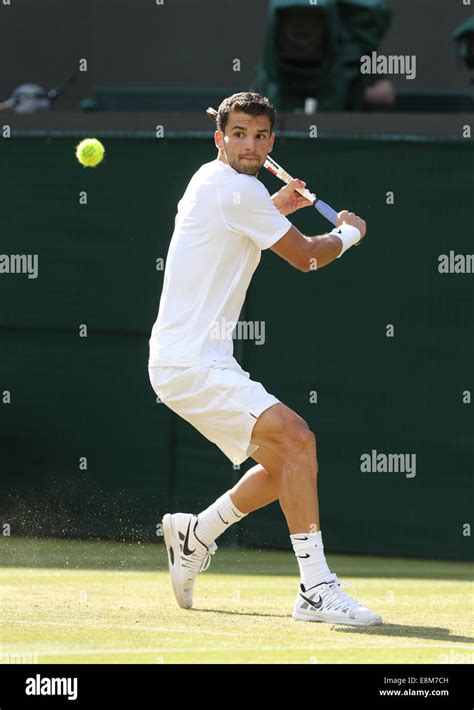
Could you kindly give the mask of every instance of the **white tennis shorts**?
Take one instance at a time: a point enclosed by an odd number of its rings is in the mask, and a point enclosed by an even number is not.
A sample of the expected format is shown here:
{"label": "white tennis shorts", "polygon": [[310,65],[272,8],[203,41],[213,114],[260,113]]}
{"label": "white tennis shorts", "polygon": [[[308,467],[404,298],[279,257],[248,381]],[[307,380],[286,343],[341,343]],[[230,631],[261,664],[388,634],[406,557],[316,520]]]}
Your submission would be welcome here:
{"label": "white tennis shorts", "polygon": [[150,381],[154,391],[163,403],[193,426],[209,440],[217,445],[234,464],[241,464],[259,447],[250,443],[253,428],[257,419],[264,410],[281,401],[266,391],[262,384],[251,380],[249,373],[244,371],[234,357],[227,357],[208,365],[192,367],[158,366],[149,368]]}

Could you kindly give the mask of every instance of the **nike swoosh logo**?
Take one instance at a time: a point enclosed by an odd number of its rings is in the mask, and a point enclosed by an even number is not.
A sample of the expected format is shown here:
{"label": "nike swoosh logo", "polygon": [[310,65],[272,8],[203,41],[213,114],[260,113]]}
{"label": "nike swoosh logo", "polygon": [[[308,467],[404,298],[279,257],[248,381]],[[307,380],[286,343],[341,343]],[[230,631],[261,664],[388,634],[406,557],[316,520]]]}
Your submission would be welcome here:
{"label": "nike swoosh logo", "polygon": [[188,555],[194,554],[193,553],[197,550],[191,550],[188,546],[188,542],[191,523],[191,519],[188,524],[188,528],[186,534],[183,547],[183,554]]}
{"label": "nike swoosh logo", "polygon": [[313,607],[313,608],[318,609],[322,606],[322,599],[320,596],[319,601],[320,602],[315,602],[312,600],[306,597],[302,594],[300,592],[300,596],[309,604]]}
{"label": "nike swoosh logo", "polygon": [[299,538],[294,538],[295,540],[299,540],[303,541],[308,540],[308,537],[301,537]]}
{"label": "nike swoosh logo", "polygon": [[220,518],[224,524],[228,524],[228,521],[225,521],[220,514],[219,511],[217,511]]}
{"label": "nike swoosh logo", "polygon": [[303,554],[305,555],[296,555],[297,557],[302,558],[308,558],[311,556],[307,553]]}

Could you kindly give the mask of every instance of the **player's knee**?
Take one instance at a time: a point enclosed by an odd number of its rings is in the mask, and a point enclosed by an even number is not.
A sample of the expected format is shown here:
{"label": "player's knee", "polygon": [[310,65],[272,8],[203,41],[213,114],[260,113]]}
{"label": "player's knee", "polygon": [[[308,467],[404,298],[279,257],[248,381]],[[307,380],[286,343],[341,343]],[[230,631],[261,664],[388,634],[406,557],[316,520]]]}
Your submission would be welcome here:
{"label": "player's knee", "polygon": [[[285,462],[296,462],[308,460],[308,454],[312,460],[316,460],[316,438],[305,420],[289,408],[275,405],[274,411],[268,410],[267,419],[270,425],[263,419],[258,422],[254,430],[256,443],[268,448],[273,451]],[[265,436],[259,438],[259,423]]]}
{"label": "player's knee", "polygon": [[294,461],[300,458],[306,458],[308,455],[316,457],[316,439],[315,435],[310,429],[304,420],[286,428],[281,440],[282,448],[282,459]]}
{"label": "player's knee", "polygon": [[294,441],[295,446],[303,450],[307,450],[309,448],[315,448],[316,442],[316,438],[314,434],[305,422],[304,425],[298,425],[292,433],[292,437]]}

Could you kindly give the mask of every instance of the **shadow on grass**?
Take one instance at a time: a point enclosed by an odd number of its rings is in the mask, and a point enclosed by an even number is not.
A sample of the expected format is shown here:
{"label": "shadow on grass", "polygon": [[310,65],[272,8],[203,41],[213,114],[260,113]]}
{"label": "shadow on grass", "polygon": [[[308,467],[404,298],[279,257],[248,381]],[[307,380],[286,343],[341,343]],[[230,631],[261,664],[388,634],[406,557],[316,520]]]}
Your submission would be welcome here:
{"label": "shadow on grass", "polygon": [[[400,638],[433,640],[451,643],[470,643],[474,641],[474,637],[453,635],[449,629],[440,627],[429,627],[385,623],[381,625],[373,626],[360,626],[325,624],[337,633],[356,634],[367,636],[392,637],[400,640]],[[278,614],[255,612],[247,612],[236,610],[228,611],[195,606],[186,613],[204,612],[228,616],[233,618],[240,615],[245,617],[260,618],[274,618],[289,619],[289,614]],[[317,626],[321,622],[296,622],[302,624]]]}
{"label": "shadow on grass", "polygon": [[380,626],[368,627],[333,627],[333,629],[339,633],[364,634],[369,634],[373,636],[393,637],[399,639],[402,637],[412,639],[423,639],[441,641],[451,643],[469,643],[474,641],[473,637],[457,635],[452,635],[449,629],[441,627],[428,627],[385,623]]}

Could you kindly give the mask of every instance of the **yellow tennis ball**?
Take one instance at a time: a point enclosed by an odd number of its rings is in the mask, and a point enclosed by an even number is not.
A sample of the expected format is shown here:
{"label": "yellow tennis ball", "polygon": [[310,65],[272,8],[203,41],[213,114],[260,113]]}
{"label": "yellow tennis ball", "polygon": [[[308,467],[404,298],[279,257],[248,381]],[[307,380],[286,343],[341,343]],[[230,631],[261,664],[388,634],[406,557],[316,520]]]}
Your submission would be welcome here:
{"label": "yellow tennis ball", "polygon": [[79,143],[76,147],[76,156],[79,162],[85,167],[95,167],[102,161],[105,151],[104,147],[100,141],[94,138],[86,138]]}

